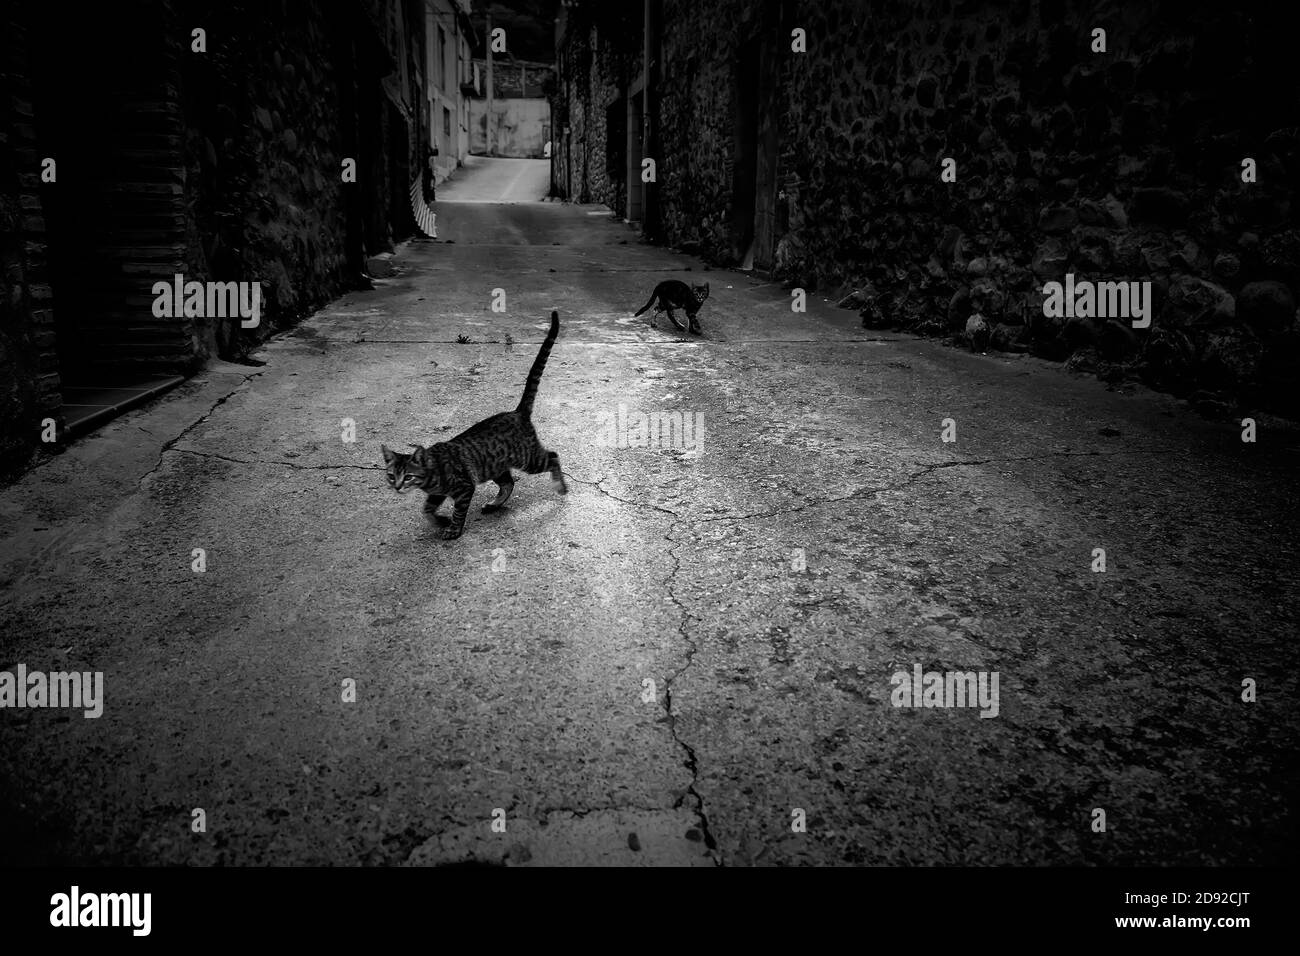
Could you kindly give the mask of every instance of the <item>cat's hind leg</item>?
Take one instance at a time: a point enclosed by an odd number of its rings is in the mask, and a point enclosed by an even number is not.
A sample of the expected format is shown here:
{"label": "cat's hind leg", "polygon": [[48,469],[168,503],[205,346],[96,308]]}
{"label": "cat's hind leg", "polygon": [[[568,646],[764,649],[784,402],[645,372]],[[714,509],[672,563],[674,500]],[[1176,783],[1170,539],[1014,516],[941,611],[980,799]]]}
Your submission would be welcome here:
{"label": "cat's hind leg", "polygon": [[568,490],[563,474],[559,458],[555,452],[551,451],[547,451],[547,465],[558,494],[567,494]]}
{"label": "cat's hind leg", "polygon": [[441,526],[446,526],[451,523],[448,517],[436,514],[437,510],[445,499],[446,495],[430,493],[427,497],[423,510],[426,516],[432,521]]}
{"label": "cat's hind leg", "polygon": [[499,489],[497,496],[494,500],[484,505],[481,511],[485,514],[491,513],[502,508],[510,497],[514,487],[514,482],[511,472],[507,469],[494,479]]}
{"label": "cat's hind leg", "polygon": [[554,485],[558,494],[567,494],[568,490],[563,474],[559,458],[555,452],[546,449],[538,443],[526,470],[529,474],[538,474],[545,471],[549,471]]}

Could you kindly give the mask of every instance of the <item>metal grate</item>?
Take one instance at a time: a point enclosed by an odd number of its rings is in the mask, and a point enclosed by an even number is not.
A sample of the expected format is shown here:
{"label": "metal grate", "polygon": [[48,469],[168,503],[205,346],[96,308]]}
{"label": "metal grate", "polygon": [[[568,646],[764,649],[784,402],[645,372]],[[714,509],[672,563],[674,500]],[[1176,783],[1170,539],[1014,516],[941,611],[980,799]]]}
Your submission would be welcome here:
{"label": "metal grate", "polygon": [[421,177],[417,176],[411,185],[410,192],[411,206],[416,224],[423,234],[431,238],[437,239],[436,224],[436,215],[428,205],[423,198]]}

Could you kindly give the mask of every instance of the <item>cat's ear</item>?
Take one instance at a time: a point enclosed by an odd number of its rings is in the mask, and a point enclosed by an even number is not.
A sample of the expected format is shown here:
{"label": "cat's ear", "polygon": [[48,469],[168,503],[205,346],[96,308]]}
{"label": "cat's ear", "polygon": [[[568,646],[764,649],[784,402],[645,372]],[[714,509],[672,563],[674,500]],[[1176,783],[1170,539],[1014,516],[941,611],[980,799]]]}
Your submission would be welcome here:
{"label": "cat's ear", "polygon": [[396,456],[394,452],[385,445],[381,443],[381,451],[385,462],[392,462]]}

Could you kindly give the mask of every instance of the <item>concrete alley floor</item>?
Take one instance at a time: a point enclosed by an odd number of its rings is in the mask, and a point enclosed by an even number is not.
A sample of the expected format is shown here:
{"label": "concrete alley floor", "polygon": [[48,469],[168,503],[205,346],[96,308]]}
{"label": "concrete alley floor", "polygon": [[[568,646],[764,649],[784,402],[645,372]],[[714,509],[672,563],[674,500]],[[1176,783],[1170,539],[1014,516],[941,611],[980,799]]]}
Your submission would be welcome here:
{"label": "concrete alley floor", "polygon": [[550,160],[493,158],[470,155],[465,158],[465,166],[450,179],[437,186],[438,203],[485,202],[538,202],[549,194],[550,182]]}
{"label": "concrete alley floor", "polygon": [[[598,206],[467,202],[533,175],[484,160],[437,202],[439,240],[404,246],[395,277],[344,297],[263,349],[264,368],[220,365],[76,444],[0,493],[0,669],[103,671],[104,716],[25,708],[0,711],[0,858],[7,862],[426,864],[476,859],[513,864],[1202,864],[1279,862],[1294,858],[1298,436],[1271,421],[1246,445],[1236,424],[1204,421],[1167,396],[1119,394],[1032,357],[970,354],[917,338],[867,333],[855,315],[815,299],[797,315],[784,288],[646,245]],[[557,497],[546,476],[521,476],[507,510],[482,516],[491,485],[477,493],[463,538],[447,543],[430,533],[418,494],[396,495],[385,484],[378,445],[438,441],[517,401],[552,308],[563,324],[533,412],[540,436],[562,457],[571,493]],[[999,710],[894,708],[891,675],[921,669],[999,672]],[[596,439],[617,407],[704,415],[701,448],[611,448]],[[632,314],[666,277],[710,282],[700,339]],[[956,421],[956,443],[940,441],[946,418]],[[1106,572],[1093,573],[1094,548],[1105,548]],[[489,310],[499,287],[508,311]]]}

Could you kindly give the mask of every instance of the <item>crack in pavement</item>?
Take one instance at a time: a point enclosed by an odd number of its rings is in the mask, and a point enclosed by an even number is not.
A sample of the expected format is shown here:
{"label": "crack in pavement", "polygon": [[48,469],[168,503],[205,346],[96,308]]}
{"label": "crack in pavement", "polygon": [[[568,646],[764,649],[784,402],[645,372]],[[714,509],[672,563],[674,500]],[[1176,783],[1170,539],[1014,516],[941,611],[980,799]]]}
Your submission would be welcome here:
{"label": "crack in pavement", "polygon": [[473,340],[466,342],[461,342],[454,340],[437,340],[381,339],[365,337],[358,339],[324,339],[336,345],[367,344],[432,344],[465,346],[476,345],[486,345],[519,346],[536,345],[540,347],[541,341],[535,342],[517,340],[507,343],[503,340]]}
{"label": "crack in pavement", "polygon": [[159,453],[158,459],[154,466],[137,480],[137,488],[142,489],[146,479],[156,472],[161,468],[165,454],[192,430],[205,421],[221,406],[248,383],[253,378],[263,373],[264,369],[259,370],[243,376],[242,381],[235,385],[230,391],[223,395],[201,416],[181,430],[176,436],[164,443]]}
{"label": "crack in pavement", "polygon": [[[874,497],[890,491],[900,491],[942,469],[1069,457],[1111,457],[1142,454],[1167,454],[1165,449],[1139,451],[1128,450],[1075,452],[1063,451],[1011,458],[988,458],[937,462],[925,465],[898,481],[881,487],[861,488],[845,495],[764,512],[708,517],[688,517],[661,505],[629,499],[605,489],[606,476],[586,480],[565,472],[567,477],[579,484],[595,488],[599,493],[619,504],[666,515],[671,519],[663,535],[672,564],[662,583],[665,594],[678,612],[678,632],[685,649],[684,661],[665,676],[664,708],[669,736],[684,755],[683,765],[690,773],[690,783],[671,808],[680,810],[688,801],[716,866],[727,865],[711,827],[705,799],[699,789],[701,769],[697,751],[683,736],[674,707],[673,687],[690,669],[701,646],[691,632],[700,618],[689,611],[676,587],[683,565],[680,549],[686,542],[676,535],[691,525],[769,518],[781,513],[795,513],[820,506]],[[248,375],[160,449],[157,463],[136,482],[139,488],[160,468],[168,451],[242,464],[317,471],[346,470],[380,471],[378,466],[347,464],[305,464],[281,460],[252,460],[176,446],[187,434],[210,417],[254,377],[261,374],[261,369]],[[416,848],[433,836],[416,831],[403,857],[408,859]],[[555,808],[579,818],[603,808],[584,809]],[[507,817],[518,805],[517,795],[507,810]],[[612,809],[635,810],[632,806]]]}
{"label": "crack in pavement", "polygon": [[[787,344],[810,345],[810,344],[836,346],[847,344],[875,344],[897,342],[902,340],[893,339],[833,338],[827,337],[818,339],[785,339],[763,338],[753,339],[727,338],[723,340],[714,340],[726,345],[753,344],[759,345],[770,344]],[[871,365],[888,365],[899,360],[890,360],[889,362],[873,363],[867,363]]]}
{"label": "crack in pavement", "polygon": [[[672,684],[692,665],[698,646],[687,631],[688,619],[694,617],[686,609],[674,590],[674,582],[681,569],[681,561],[675,550],[679,544],[671,535],[682,519],[675,519],[664,534],[664,539],[670,543],[668,554],[673,560],[673,567],[663,582],[666,594],[679,612],[679,633],[687,646],[685,663],[674,672],[665,676],[665,709],[669,733],[673,740],[685,753],[684,765],[691,774],[691,782],[686,792],[695,798],[694,811],[699,820],[706,847],[715,853],[715,865],[724,865],[722,854],[711,831],[703,797],[697,789],[700,774],[697,756],[693,747],[682,738],[677,729],[677,717],[672,708]],[[680,808],[685,799],[685,795],[674,803],[674,809]]]}
{"label": "crack in pavement", "polygon": [[652,510],[667,514],[674,518],[680,518],[679,513],[655,504],[635,501],[617,496],[603,487],[603,482],[607,479],[603,477],[593,481],[579,478],[566,471],[562,473],[579,484],[594,487],[604,495],[618,502],[639,508]]}
{"label": "crack in pavement", "polygon": [[691,519],[703,523],[749,520],[755,518],[774,517],[779,514],[793,514],[817,507],[871,497],[887,492],[900,491],[941,469],[982,465],[1007,462],[1035,461],[1061,457],[1093,457],[1108,458],[1129,455],[1164,454],[1169,450],[1136,451],[1131,450],[1110,452],[1093,451],[1087,452],[1050,452],[1039,455],[1013,458],[996,458],[950,461],[925,465],[899,482],[877,488],[859,489],[849,494],[772,511]]}
{"label": "crack in pavement", "polygon": [[[677,715],[673,710],[672,689],[674,684],[693,664],[699,646],[689,631],[690,622],[699,618],[689,612],[676,591],[675,582],[682,565],[678,549],[681,543],[673,536],[679,526],[696,522],[705,523],[729,520],[745,520],[749,518],[777,514],[733,516],[718,518],[688,518],[657,505],[632,501],[613,494],[603,487],[604,477],[591,481],[568,475],[575,482],[596,488],[599,492],[615,501],[645,510],[651,510],[667,514],[673,519],[664,533],[664,540],[669,543],[668,554],[674,564],[663,582],[664,591],[670,601],[677,609],[679,617],[679,634],[686,647],[685,664],[665,676],[665,710],[669,732],[673,741],[685,754],[684,765],[691,774],[691,781],[684,795],[674,803],[673,808],[679,810],[688,795],[694,798],[693,811],[698,819],[706,847],[713,852],[715,865],[725,866],[725,860],[711,829],[704,799],[698,788],[700,773],[699,761],[695,749],[680,734],[677,724]],[[842,498],[810,503],[805,508],[877,494],[884,491],[900,489],[942,467],[965,463],[950,462],[926,467],[894,486],[855,492]],[[788,512],[803,509],[784,509]]]}
{"label": "crack in pavement", "polygon": [[300,470],[321,470],[325,471],[349,469],[353,470],[382,471],[382,467],[351,464],[331,464],[313,465],[277,460],[262,461],[258,460],[245,460],[211,452],[205,452],[187,448],[165,448],[164,452],[169,451],[222,460],[232,463],[248,465],[270,465],[287,467]]}
{"label": "crack in pavement", "polygon": [[1173,448],[1160,448],[1151,450],[1119,449],[1112,451],[1100,451],[1096,450],[1079,452],[1068,451],[1046,452],[1037,455],[1013,457],[962,460],[940,463],[924,467],[932,470],[939,468],[956,467],[967,465],[976,465],[1046,460],[1059,457],[1098,457],[1109,458],[1130,455],[1175,454],[1181,449]]}
{"label": "crack in pavement", "polygon": [[1045,460],[1062,457],[1088,457],[1111,458],[1129,455],[1152,455],[1173,453],[1178,449],[1154,449],[1150,450],[1132,450],[1073,452],[1068,451],[1050,452],[1032,456],[947,461],[925,465],[899,482],[881,487],[855,490],[849,494],[768,511],[710,517],[689,517],[656,504],[623,498],[610,492],[603,487],[604,477],[594,481],[581,479],[564,472],[577,483],[594,487],[607,497],[634,507],[662,512],[684,522],[711,523],[773,517],[779,514],[794,514],[813,508],[865,498],[891,491],[901,490],[940,469],[994,464]]}
{"label": "crack in pavement", "polygon": [[677,805],[667,809],[662,806],[643,806],[630,803],[625,805],[615,804],[591,806],[586,808],[562,807],[548,807],[540,808],[540,812],[547,815],[565,813],[569,814],[580,820],[593,813],[641,813],[654,815],[667,813],[669,809],[678,809]]}
{"label": "crack in pavement", "polygon": [[691,774],[691,782],[685,794],[674,803],[674,809],[679,809],[688,795],[694,798],[694,809],[707,847],[714,852],[715,865],[724,866],[725,860],[711,831],[704,798],[699,791],[700,768],[696,750],[680,735],[673,707],[673,685],[692,665],[699,646],[689,631],[690,621],[699,619],[689,611],[676,591],[675,583],[683,565],[678,550],[682,542],[674,537],[679,527],[695,523],[702,524],[772,517],[780,513],[794,513],[814,507],[876,496],[888,492],[902,490],[942,469],[1006,462],[1043,460],[1064,457],[1114,457],[1126,454],[1162,454],[1166,450],[1134,451],[1119,450],[1114,452],[1052,452],[1034,456],[978,459],[938,462],[923,466],[900,481],[882,487],[859,489],[847,495],[774,511],[707,518],[690,518],[656,504],[633,501],[614,494],[603,487],[604,476],[594,480],[582,479],[565,472],[570,479],[580,484],[592,487],[610,499],[637,508],[666,514],[673,518],[663,536],[673,565],[663,582],[664,592],[679,614],[679,634],[686,647],[685,663],[665,677],[665,709],[670,736],[685,755],[684,765]]}
{"label": "crack in pavement", "polygon": [[679,617],[679,633],[686,646],[686,662],[679,668],[665,676],[665,710],[669,732],[673,741],[685,754],[684,765],[691,774],[691,782],[683,796],[673,803],[673,809],[680,809],[688,795],[694,798],[693,811],[698,819],[706,847],[715,853],[715,865],[724,865],[717,842],[711,831],[703,796],[698,792],[699,770],[698,758],[693,747],[682,738],[677,729],[677,717],[672,708],[672,683],[691,666],[698,646],[687,631],[688,621],[693,617],[676,594],[674,582],[681,569],[681,561],[676,551],[679,544],[673,537],[673,533],[679,524],[691,520],[661,506],[632,501],[613,494],[603,487],[604,477],[594,481],[578,478],[565,471],[566,476],[579,484],[593,487],[608,498],[633,507],[660,512],[674,518],[664,533],[664,540],[669,543],[668,554],[674,565],[662,583],[669,600],[677,609]]}

